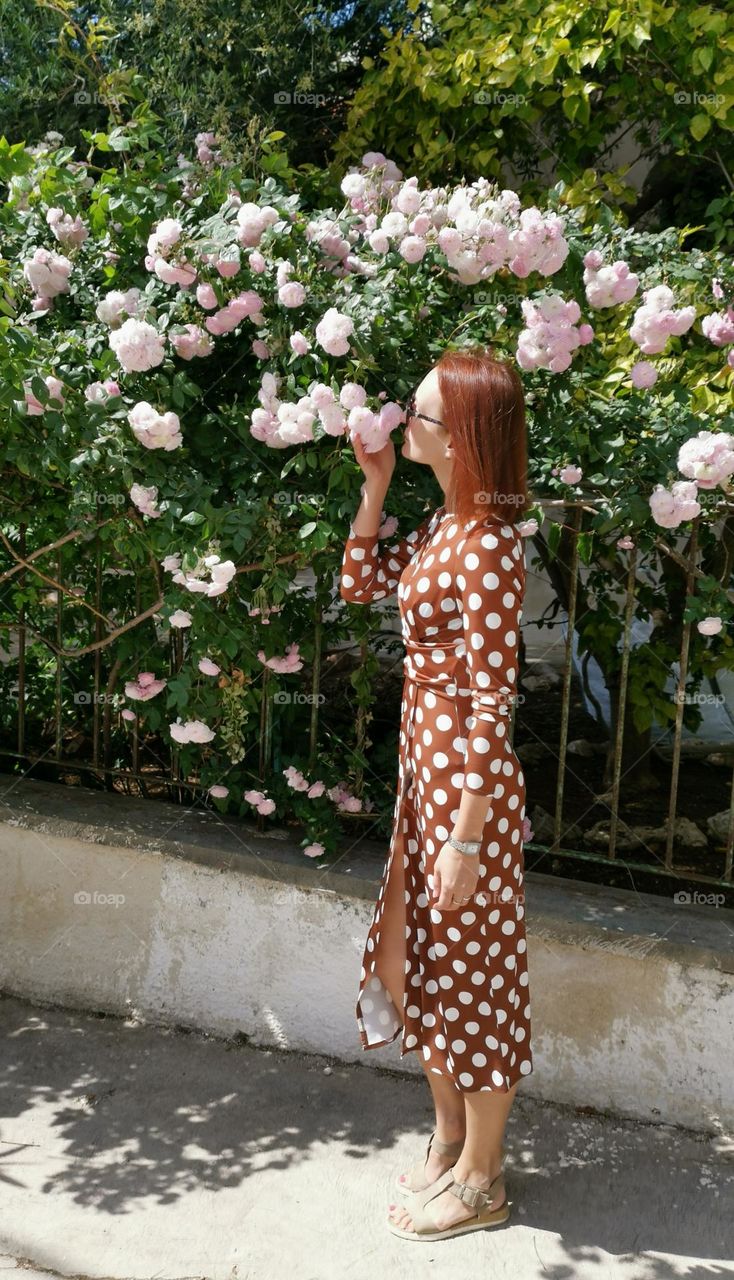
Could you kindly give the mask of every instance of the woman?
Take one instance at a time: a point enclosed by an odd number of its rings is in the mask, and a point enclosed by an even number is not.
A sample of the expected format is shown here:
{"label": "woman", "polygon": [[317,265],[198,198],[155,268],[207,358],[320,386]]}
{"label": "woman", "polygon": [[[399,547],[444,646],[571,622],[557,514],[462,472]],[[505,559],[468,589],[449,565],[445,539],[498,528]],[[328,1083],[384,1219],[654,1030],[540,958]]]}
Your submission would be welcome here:
{"label": "woman", "polygon": [[371,455],[355,440],[356,455],[365,475],[361,502],[345,545],[340,590],[343,599],[360,605],[397,593],[405,648],[398,787],[390,848],[364,952],[356,1016],[364,1050],[390,1043],[401,1033],[401,1054],[419,1050],[435,1105],[435,1126],[424,1161],[396,1180],[406,1202],[391,1204],[387,1228],[407,1239],[435,1240],[498,1224],[509,1217],[502,1171],[502,1144],[506,1122],[520,1079],[531,1072],[530,1017],[523,900],[525,781],[508,733],[517,680],[519,631],[525,576],[523,540],[512,525],[527,508],[525,414],[521,382],[515,369],[481,348],[445,352],[408,400],[402,456],[432,468],[446,502],[404,539],[381,550],[376,536],[396,458],[392,443]]}

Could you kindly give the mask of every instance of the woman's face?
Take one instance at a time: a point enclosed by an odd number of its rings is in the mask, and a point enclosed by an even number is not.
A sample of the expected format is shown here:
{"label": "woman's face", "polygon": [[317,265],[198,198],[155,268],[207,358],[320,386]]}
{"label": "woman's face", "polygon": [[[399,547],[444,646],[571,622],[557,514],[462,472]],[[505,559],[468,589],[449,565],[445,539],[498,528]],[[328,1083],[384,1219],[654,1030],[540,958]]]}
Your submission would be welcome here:
{"label": "woman's face", "polygon": [[415,392],[415,408],[405,428],[401,454],[413,461],[436,467],[447,460],[447,446],[449,442],[449,433],[445,427],[430,419],[442,420],[442,408],[437,371],[433,367],[420,383]]}

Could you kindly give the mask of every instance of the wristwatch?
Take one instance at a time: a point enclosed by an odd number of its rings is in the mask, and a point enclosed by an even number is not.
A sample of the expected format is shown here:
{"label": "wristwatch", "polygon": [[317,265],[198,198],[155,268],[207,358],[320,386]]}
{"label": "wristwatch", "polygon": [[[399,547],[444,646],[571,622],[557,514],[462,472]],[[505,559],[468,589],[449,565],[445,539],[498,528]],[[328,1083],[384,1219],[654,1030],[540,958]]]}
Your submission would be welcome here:
{"label": "wristwatch", "polygon": [[449,835],[447,843],[463,854],[475,856],[479,854],[481,847],[481,841],[461,841],[456,839],[453,835]]}

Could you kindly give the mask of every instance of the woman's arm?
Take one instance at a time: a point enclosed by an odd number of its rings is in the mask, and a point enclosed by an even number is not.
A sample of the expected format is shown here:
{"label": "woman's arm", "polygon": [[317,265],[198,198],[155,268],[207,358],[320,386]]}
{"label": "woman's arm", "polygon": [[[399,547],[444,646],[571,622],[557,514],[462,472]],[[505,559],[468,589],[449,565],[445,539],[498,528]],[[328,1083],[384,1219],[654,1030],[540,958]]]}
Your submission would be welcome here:
{"label": "woman's arm", "polygon": [[[363,510],[364,502],[350,529],[345,546],[341,570],[340,593],[342,599],[351,603],[363,604],[389,597],[396,591],[402,573],[421,544],[432,517],[428,516],[418,527],[406,536],[391,542],[383,550],[380,546],[377,530],[373,533],[357,533],[357,528],[367,523]],[[370,516],[371,523],[376,522],[371,511]],[[377,525],[381,514],[378,510]]]}
{"label": "woman's arm", "polygon": [[[464,790],[472,797],[492,798],[498,775],[490,770],[490,764],[506,754],[509,741],[510,716],[517,694],[520,625],[525,582],[524,547],[514,534],[510,538],[503,536],[501,524],[488,527],[479,525],[467,538],[462,549],[460,566],[456,577],[458,605],[462,614],[466,666],[471,697],[472,722],[468,732],[464,776]],[[479,810],[468,800],[459,813],[462,826],[465,818],[476,819]],[[470,834],[457,832],[457,838],[470,838]],[[480,830],[471,833],[471,838],[481,838]]]}

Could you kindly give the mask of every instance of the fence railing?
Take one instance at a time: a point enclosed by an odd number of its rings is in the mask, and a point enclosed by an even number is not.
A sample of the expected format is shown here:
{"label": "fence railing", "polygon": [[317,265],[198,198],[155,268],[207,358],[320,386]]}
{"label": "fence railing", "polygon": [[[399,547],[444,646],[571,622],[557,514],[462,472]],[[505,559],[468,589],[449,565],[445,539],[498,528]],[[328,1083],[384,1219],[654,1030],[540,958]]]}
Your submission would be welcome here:
{"label": "fence railing", "polygon": [[[6,564],[0,573],[0,679],[5,686],[0,762],[31,773],[41,767],[55,770],[61,781],[72,776],[114,789],[182,801],[202,795],[198,775],[182,776],[178,753],[142,737],[136,720],[122,737],[120,687],[141,665],[140,627],[147,629],[145,652],[163,656],[170,676],[180,670],[185,657],[181,632],[156,629],[155,616],[162,602],[156,566],[132,571],[116,563],[114,546],[101,539],[99,528],[76,536],[65,534],[49,546],[29,551],[26,529],[18,526],[12,535],[0,533]],[[620,833],[625,829],[623,787],[631,765],[625,754],[625,727],[628,721],[632,636],[640,563],[637,550],[630,548],[620,608],[622,632],[618,674],[610,701],[608,847],[601,851],[566,847],[569,731],[574,680],[574,633],[579,617],[579,587],[583,579],[580,546],[584,512],[596,512],[592,502],[546,501],[541,505],[560,528],[561,540],[552,552],[540,529],[534,543],[542,555],[563,572],[555,580],[567,624],[555,770],[556,779],[552,837],[545,845],[531,840],[526,847],[539,853],[605,864],[622,863],[648,872],[731,886],[734,857],[734,766],[723,791],[730,819],[723,843],[708,851],[705,869],[678,861],[676,833],[683,759],[683,724],[693,622],[681,621],[667,804],[665,851],[631,860],[619,855]],[[317,760],[320,723],[320,690],[327,648],[328,619],[314,607],[308,750],[312,764]],[[278,713],[276,684],[265,670],[257,748],[258,774],[265,785],[273,768],[274,732]],[[694,596],[700,577],[699,519],[693,521],[682,552],[661,534],[654,542],[660,555],[673,560],[685,578],[686,597]],[[64,647],[69,611],[76,610],[78,645]],[[364,713],[356,715],[355,747],[362,756],[366,732]],[[39,589],[32,617],[23,597],[30,581]],[[512,721],[514,737],[524,724],[525,710],[515,706]],[[348,816],[350,822],[374,821],[374,813]],[[724,587],[730,593],[731,566],[726,558]],[[722,516],[727,529],[734,509],[723,504]],[[15,583],[21,588],[17,607],[12,596]],[[28,732],[29,716],[33,722],[32,743]],[[83,585],[68,585],[75,576]],[[528,810],[534,798],[528,788]],[[137,648],[130,640],[137,630]]]}

